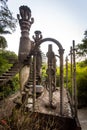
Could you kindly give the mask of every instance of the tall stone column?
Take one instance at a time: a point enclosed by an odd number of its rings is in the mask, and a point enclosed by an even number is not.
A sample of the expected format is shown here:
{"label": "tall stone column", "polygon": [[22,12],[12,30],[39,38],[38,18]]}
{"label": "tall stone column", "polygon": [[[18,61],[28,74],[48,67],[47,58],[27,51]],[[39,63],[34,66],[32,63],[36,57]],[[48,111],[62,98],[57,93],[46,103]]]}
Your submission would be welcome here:
{"label": "tall stone column", "polygon": [[60,59],[60,115],[62,116],[64,112],[64,81],[63,72],[64,74],[63,69],[63,56],[64,50],[63,49],[59,49]]}
{"label": "tall stone column", "polygon": [[31,16],[31,12],[30,8],[29,8],[26,6],[22,6],[19,8],[20,12],[20,16],[18,13],[17,18],[18,18],[21,31],[21,35],[19,49],[19,53],[18,57],[20,62],[24,62],[24,60],[27,56],[28,55],[30,50],[31,50],[31,42],[29,37],[29,33],[30,29],[31,26],[34,21],[33,17],[32,19]]}
{"label": "tall stone column", "polygon": [[33,17],[32,19],[31,16],[31,12],[30,8],[29,8],[26,6],[21,6],[19,9],[20,14],[17,15],[17,19],[18,18],[21,31],[20,43],[19,48],[19,55],[18,53],[19,64],[20,62],[23,66],[21,69],[19,74],[20,86],[21,91],[23,91],[24,87],[24,85],[27,81],[29,77],[29,73],[30,69],[29,68],[29,64],[24,62],[24,61],[27,57],[31,49],[31,43],[32,45],[30,38],[29,39],[29,34],[30,28],[34,21]]}
{"label": "tall stone column", "polygon": [[36,55],[36,80],[37,78],[36,84],[39,85],[41,84],[41,71],[42,61],[42,57],[41,53],[40,46],[38,46],[39,41],[43,38],[42,37],[41,31],[38,31],[38,30],[34,32],[36,34],[34,35],[33,36],[33,37],[35,44],[36,48],[37,46]]}

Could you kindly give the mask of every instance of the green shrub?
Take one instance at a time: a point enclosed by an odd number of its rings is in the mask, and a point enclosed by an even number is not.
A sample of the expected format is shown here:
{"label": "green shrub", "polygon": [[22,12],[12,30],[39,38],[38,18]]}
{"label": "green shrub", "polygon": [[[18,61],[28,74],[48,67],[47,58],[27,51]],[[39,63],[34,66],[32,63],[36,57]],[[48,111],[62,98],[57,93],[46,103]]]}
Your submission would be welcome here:
{"label": "green shrub", "polygon": [[[8,70],[13,64],[17,59],[17,55],[13,52],[12,52],[5,50],[0,50],[0,75],[1,75],[7,71],[8,71]],[[9,95],[13,93],[19,89],[19,75],[18,74],[12,78],[6,85],[0,87],[0,99],[4,98],[2,97],[7,97]]]}
{"label": "green shrub", "polygon": [[87,106],[87,67],[84,67],[82,68],[78,66],[77,73],[77,91],[78,89],[77,93],[78,97],[78,101],[79,105],[85,106],[86,104]]}
{"label": "green shrub", "polygon": [[13,80],[11,80],[5,85],[1,87],[0,88],[0,99],[2,99],[14,93],[19,90],[19,74],[18,74],[11,79]]}

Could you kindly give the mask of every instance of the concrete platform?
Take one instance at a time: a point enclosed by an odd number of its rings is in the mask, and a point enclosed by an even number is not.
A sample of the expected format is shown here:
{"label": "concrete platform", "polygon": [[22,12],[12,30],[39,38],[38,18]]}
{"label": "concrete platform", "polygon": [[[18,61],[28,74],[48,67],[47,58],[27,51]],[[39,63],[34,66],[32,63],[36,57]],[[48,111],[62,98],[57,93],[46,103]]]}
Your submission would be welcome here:
{"label": "concrete platform", "polygon": [[[46,114],[57,115],[55,116],[60,115],[60,90],[56,90],[53,94],[53,108],[50,108],[49,105],[49,92],[44,88],[43,92],[36,100],[35,108],[35,112],[38,112]],[[69,102],[67,96],[65,88],[64,91],[64,104],[63,115],[67,117],[72,117],[72,115]],[[28,108],[28,103],[27,106]],[[31,102],[31,99],[30,100]],[[29,100],[28,101],[29,103]],[[30,109],[30,106],[29,107]],[[32,111],[32,108],[31,109]]]}

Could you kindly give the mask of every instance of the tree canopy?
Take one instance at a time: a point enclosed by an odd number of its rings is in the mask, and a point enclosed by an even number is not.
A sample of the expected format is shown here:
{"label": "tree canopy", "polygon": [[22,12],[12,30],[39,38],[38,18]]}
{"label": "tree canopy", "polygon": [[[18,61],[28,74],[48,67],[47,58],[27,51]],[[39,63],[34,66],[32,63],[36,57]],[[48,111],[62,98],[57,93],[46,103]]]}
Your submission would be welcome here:
{"label": "tree canopy", "polygon": [[0,49],[5,49],[7,47],[7,43],[6,39],[2,36],[0,36]]}
{"label": "tree canopy", "polygon": [[4,36],[1,36],[3,34],[11,34],[11,32],[15,31],[16,25],[16,21],[17,21],[12,15],[12,14],[7,5],[7,0],[0,0],[0,35],[1,33],[0,37],[0,49],[5,49],[7,46],[7,42]]}
{"label": "tree canopy", "polygon": [[6,71],[7,71],[10,66],[17,61],[17,56],[14,52],[5,50],[3,50],[1,51],[0,49],[0,75]]}
{"label": "tree canopy", "polygon": [[77,47],[77,54],[80,56],[87,58],[87,29],[84,33],[84,38],[82,39],[82,43],[77,44],[76,49]]}
{"label": "tree canopy", "polygon": [[0,34],[4,34],[11,33],[11,31],[14,31],[16,26],[16,20],[12,15],[12,13],[9,9],[7,5],[7,0],[0,0]]}

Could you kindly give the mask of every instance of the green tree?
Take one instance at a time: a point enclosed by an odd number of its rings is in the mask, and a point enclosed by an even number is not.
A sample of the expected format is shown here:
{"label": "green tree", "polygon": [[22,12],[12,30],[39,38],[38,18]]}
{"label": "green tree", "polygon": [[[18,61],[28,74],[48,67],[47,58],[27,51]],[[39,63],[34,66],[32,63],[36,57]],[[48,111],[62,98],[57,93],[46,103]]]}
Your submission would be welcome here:
{"label": "green tree", "polygon": [[83,106],[87,106],[87,62],[86,64],[83,60],[81,63],[80,61],[77,65],[77,75],[76,73],[77,77],[77,89],[78,101],[78,105],[79,107]]}
{"label": "green tree", "polygon": [[[6,34],[11,34],[11,32],[15,31],[16,25],[16,20],[12,15],[12,14],[7,5],[7,0],[0,0],[0,33],[1,35]],[[1,49],[5,49],[7,46],[7,42],[5,38],[6,37],[0,36],[0,47]]]}
{"label": "green tree", "polygon": [[76,49],[77,47],[77,52],[78,56],[84,57],[87,58],[87,29],[84,33],[84,38],[82,39],[82,43],[78,44],[77,43]]}
{"label": "green tree", "polygon": [[0,36],[0,49],[5,49],[7,47],[7,43],[6,39],[2,36]]}
{"label": "green tree", "polygon": [[[17,60],[17,55],[13,52],[5,50],[0,50],[0,76],[4,73],[8,71],[9,69],[10,67],[11,69],[12,64],[16,62]],[[3,86],[0,87],[0,100],[4,98],[3,97],[9,96],[8,95],[13,93],[19,89],[19,75],[18,74],[15,76],[8,82]]]}
{"label": "green tree", "polygon": [[12,65],[14,63],[17,61],[17,55],[13,52],[5,50],[1,51],[0,52],[0,75],[8,70]]}
{"label": "green tree", "polygon": [[[11,31],[14,31],[16,26],[16,20],[12,15],[12,14],[7,5],[7,0],[0,0],[0,34],[4,34],[11,33]],[[7,29],[7,30],[6,31],[6,29]]]}

